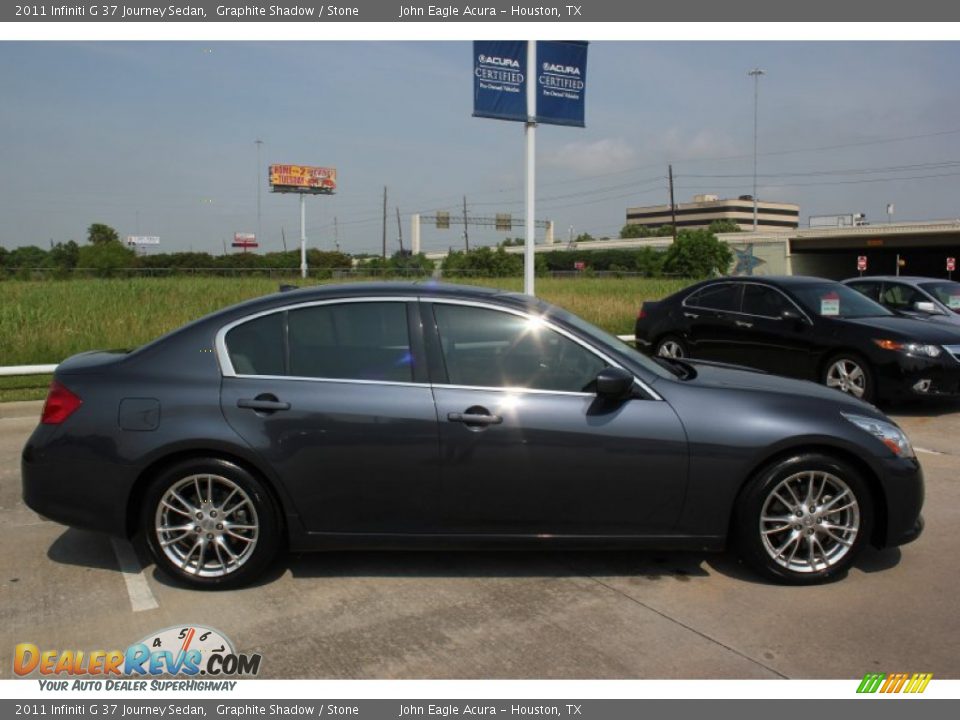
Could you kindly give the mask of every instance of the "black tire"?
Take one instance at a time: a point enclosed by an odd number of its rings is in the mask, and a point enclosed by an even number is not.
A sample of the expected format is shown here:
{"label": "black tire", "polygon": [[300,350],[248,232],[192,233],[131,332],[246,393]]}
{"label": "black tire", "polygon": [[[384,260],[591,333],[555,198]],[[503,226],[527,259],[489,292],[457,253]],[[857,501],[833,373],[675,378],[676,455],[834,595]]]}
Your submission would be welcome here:
{"label": "black tire", "polygon": [[680,337],[671,334],[661,337],[657,342],[654,348],[654,355],[664,357],[684,358],[689,356],[689,351],[687,345]]}
{"label": "black tire", "polygon": [[[855,561],[870,537],[874,521],[873,500],[867,483],[856,469],[843,460],[819,453],[803,453],[772,463],[756,475],[743,489],[736,505],[731,532],[735,545],[744,562],[765,578],[782,584],[797,585],[818,584],[843,575]],[[804,505],[811,472],[815,497],[818,485],[821,493],[819,504]],[[792,510],[779,498],[801,501]],[[846,541],[842,543],[832,539],[829,532]],[[856,501],[854,506],[845,508],[850,501]],[[767,521],[762,518],[785,518]]]}
{"label": "black tire", "polygon": [[[867,402],[873,402],[876,396],[875,375],[868,361],[858,354],[850,351],[845,351],[831,356],[824,364],[821,374],[821,383],[829,387],[833,387],[837,389]],[[846,380],[838,374],[838,366],[845,366],[847,374]],[[857,388],[862,389],[862,394],[858,394]],[[852,368],[856,368],[855,372]]]}
{"label": "black tire", "polygon": [[[140,520],[147,547],[158,568],[176,580],[198,589],[228,589],[248,584],[260,575],[273,560],[281,544],[282,523],[275,503],[261,480],[242,467],[224,459],[209,457],[184,460],[163,469],[151,483],[145,494]],[[185,501],[186,506],[169,494],[172,489]]]}

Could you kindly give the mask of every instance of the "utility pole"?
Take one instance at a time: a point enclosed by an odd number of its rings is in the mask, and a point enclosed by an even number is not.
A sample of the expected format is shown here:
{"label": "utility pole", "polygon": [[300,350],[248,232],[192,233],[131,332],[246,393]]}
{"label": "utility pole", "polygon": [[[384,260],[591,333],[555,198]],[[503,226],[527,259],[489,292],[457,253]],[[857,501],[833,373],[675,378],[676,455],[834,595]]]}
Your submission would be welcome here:
{"label": "utility pole", "polygon": [[282,239],[283,249],[286,254],[287,251],[287,247],[285,239],[285,229],[282,225],[281,228],[281,235]]}
{"label": "utility pole", "polygon": [[403,241],[401,220],[398,206],[396,208],[396,215],[398,230],[398,239],[401,255],[404,251]]}
{"label": "utility pole", "polygon": [[465,248],[468,253],[470,249],[469,244],[468,228],[467,205],[466,197],[464,194],[463,199],[463,209],[464,231],[464,236]]}
{"label": "utility pole", "polygon": [[673,242],[676,242],[677,237],[676,208],[674,196],[674,186],[672,164],[668,165],[669,186],[670,202],[672,224],[672,232]]}
{"label": "utility pole", "polygon": [[387,256],[386,224],[387,220],[387,186],[384,186],[382,226],[382,256],[385,260]]}
{"label": "utility pole", "polygon": [[758,229],[757,186],[757,158],[758,114],[758,96],[759,78],[767,73],[759,68],[755,68],[748,72],[748,76],[754,77],[754,121],[753,144],[753,230],[755,233]]}
{"label": "utility pole", "polygon": [[257,166],[256,170],[257,188],[257,234],[256,238],[258,242],[263,242],[262,236],[261,207],[261,192],[262,182],[260,174],[261,172],[261,148],[263,141],[259,138],[254,141],[257,148]]}
{"label": "utility pole", "polygon": [[340,247],[338,235],[338,223],[336,215],[334,218],[334,226],[335,248],[338,253],[340,251]]}

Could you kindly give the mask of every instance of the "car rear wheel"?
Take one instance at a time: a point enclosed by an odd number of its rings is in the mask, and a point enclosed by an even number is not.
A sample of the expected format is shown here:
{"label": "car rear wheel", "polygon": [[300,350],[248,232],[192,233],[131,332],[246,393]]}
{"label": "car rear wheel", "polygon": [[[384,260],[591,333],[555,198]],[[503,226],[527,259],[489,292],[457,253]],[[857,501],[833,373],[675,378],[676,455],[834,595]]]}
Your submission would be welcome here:
{"label": "car rear wheel", "polygon": [[868,540],[873,524],[873,505],[869,489],[860,474],[849,464],[836,458],[816,453],[808,453],[781,460],[769,466],[751,481],[742,494],[738,504],[733,531],[737,547],[744,561],[764,577],[784,584],[807,585],[820,583],[843,573],[853,564]]}
{"label": "car rear wheel", "polygon": [[851,353],[842,353],[829,359],[825,366],[822,381],[826,386],[840,390],[864,401],[871,402],[874,396],[874,386],[873,374],[868,363],[859,356]]}
{"label": "car rear wheel", "polygon": [[158,567],[176,579],[198,588],[228,588],[243,585],[258,576],[274,557],[279,546],[280,523],[275,505],[266,489],[257,478],[240,466],[222,459],[200,458],[178,463],[161,472],[148,489],[141,520],[149,550]]}
{"label": "car rear wheel", "polygon": [[688,356],[688,352],[685,343],[678,337],[671,334],[660,339],[657,343],[655,353],[657,356],[671,358],[683,358]]}

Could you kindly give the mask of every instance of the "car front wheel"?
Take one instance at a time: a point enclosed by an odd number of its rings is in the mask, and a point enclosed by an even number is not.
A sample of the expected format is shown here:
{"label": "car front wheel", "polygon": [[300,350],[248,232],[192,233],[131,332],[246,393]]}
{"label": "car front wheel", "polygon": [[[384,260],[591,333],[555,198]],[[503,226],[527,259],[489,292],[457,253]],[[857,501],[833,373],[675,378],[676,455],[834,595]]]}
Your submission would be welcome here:
{"label": "car front wheel", "polygon": [[832,357],[826,364],[823,376],[823,384],[849,394],[864,401],[871,402],[874,396],[873,374],[868,363],[857,355],[844,353]]}
{"label": "car front wheel", "polygon": [[279,546],[279,522],[276,507],[265,487],[256,477],[240,466],[222,459],[206,458],[180,462],[161,472],[148,489],[141,520],[149,550],[158,567],[176,579],[198,588],[228,588],[243,585],[258,576],[274,557]]}
{"label": "car front wheel", "polygon": [[744,561],[766,578],[785,584],[806,585],[819,583],[843,573],[852,565],[868,540],[873,522],[873,504],[867,485],[858,472],[846,462],[823,454],[808,453],[781,460],[767,467],[746,486],[737,506],[734,531],[737,546]]}

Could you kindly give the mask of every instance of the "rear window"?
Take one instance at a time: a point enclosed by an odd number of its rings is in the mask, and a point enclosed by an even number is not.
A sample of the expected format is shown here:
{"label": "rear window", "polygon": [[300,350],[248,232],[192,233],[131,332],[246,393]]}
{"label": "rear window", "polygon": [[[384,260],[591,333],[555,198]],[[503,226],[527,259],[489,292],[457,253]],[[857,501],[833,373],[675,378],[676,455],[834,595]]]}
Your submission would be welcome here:
{"label": "rear window", "polygon": [[691,295],[684,301],[685,305],[717,310],[740,311],[740,297],[741,285],[731,283],[721,283],[704,287]]}

